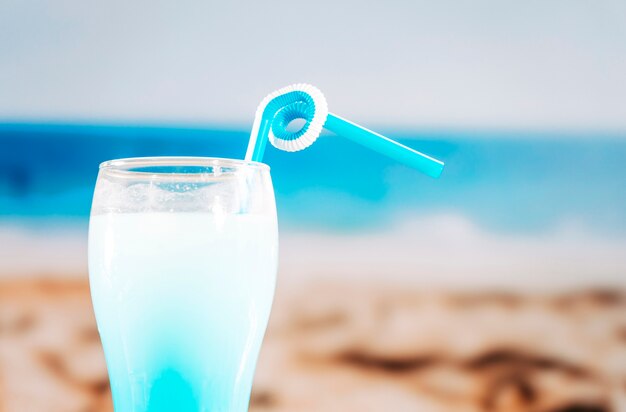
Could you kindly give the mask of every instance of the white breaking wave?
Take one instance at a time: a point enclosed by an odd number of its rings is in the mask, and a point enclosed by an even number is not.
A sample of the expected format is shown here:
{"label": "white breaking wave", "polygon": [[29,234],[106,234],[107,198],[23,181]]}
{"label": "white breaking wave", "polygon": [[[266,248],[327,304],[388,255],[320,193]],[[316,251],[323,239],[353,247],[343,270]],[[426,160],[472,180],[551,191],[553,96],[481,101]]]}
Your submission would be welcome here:
{"label": "white breaking wave", "polygon": [[523,235],[493,233],[480,228],[464,217],[457,215],[430,215],[400,221],[385,231],[367,234],[336,234],[288,233],[281,236],[280,249],[282,275],[280,281],[288,281],[295,273],[298,278],[326,278],[348,277],[356,280],[380,280],[433,288],[473,289],[478,288],[524,289],[533,291],[595,287],[626,287],[626,239],[594,235],[588,230],[565,223],[548,233]]}
{"label": "white breaking wave", "polygon": [[46,230],[12,224],[0,226],[0,277],[19,276],[46,276],[51,275],[74,276],[85,276],[87,272],[87,233],[85,225],[70,224],[63,227],[46,228]]}

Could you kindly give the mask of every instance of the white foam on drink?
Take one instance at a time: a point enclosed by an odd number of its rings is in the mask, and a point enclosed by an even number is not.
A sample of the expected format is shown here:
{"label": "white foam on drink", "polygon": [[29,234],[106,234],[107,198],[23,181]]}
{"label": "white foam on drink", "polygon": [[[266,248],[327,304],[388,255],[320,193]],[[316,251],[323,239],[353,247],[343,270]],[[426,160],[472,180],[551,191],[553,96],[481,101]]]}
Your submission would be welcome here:
{"label": "white foam on drink", "polygon": [[265,190],[268,185],[260,180],[268,177],[242,171],[235,173],[226,173],[219,167],[215,167],[213,173],[198,174],[191,176],[182,174],[176,175],[170,174],[166,175],[148,174],[143,180],[134,176],[132,181],[112,175],[101,175],[95,188],[92,215],[107,213],[170,212],[210,212],[217,209],[229,213],[263,213],[274,208],[273,192]]}

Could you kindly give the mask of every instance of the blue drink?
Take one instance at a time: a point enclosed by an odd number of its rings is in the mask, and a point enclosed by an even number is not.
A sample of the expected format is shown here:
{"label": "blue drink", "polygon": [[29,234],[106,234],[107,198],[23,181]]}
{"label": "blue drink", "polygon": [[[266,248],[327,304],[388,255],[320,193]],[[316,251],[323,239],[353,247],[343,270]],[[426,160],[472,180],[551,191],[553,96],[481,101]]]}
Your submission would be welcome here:
{"label": "blue drink", "polygon": [[[215,160],[197,159],[184,161],[201,164],[192,171],[168,164],[178,160],[128,160],[113,169],[101,168],[90,225],[89,248],[90,281],[95,312],[105,352],[116,412],[195,411],[247,411],[255,365],[270,311],[274,291],[277,260],[277,227],[272,189],[267,168],[256,164],[222,160],[223,165],[204,164]],[[170,162],[165,166],[159,164],[158,171],[150,170],[153,162]]]}

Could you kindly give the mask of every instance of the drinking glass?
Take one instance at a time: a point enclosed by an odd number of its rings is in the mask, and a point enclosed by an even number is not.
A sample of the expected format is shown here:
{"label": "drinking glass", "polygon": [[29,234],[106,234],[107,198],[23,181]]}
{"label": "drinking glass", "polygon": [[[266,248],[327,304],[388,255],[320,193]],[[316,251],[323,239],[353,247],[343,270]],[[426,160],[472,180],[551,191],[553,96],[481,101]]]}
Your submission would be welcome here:
{"label": "drinking glass", "polygon": [[114,160],[101,164],[94,195],[89,230],[89,271],[91,292],[99,332],[103,344],[116,412],[189,412],[193,411],[238,412],[247,410],[256,361],[268,320],[275,287],[278,240],[275,200],[268,166],[257,162],[211,158],[157,157]]}

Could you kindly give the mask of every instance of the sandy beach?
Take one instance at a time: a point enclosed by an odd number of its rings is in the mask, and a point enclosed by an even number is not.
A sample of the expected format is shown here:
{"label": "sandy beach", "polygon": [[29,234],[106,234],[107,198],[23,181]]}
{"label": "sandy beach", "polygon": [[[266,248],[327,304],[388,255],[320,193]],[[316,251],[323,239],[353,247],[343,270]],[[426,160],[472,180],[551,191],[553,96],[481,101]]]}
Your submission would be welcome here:
{"label": "sandy beach", "polygon": [[[626,411],[626,290],[610,290],[541,294],[483,293],[477,292],[437,293],[370,283],[357,285],[339,281],[279,287],[271,320],[257,370],[250,410],[258,412],[319,411],[535,411],[539,412]],[[106,369],[91,307],[87,279],[34,278],[14,280],[4,278],[0,284],[0,412],[89,412],[112,411]]]}

